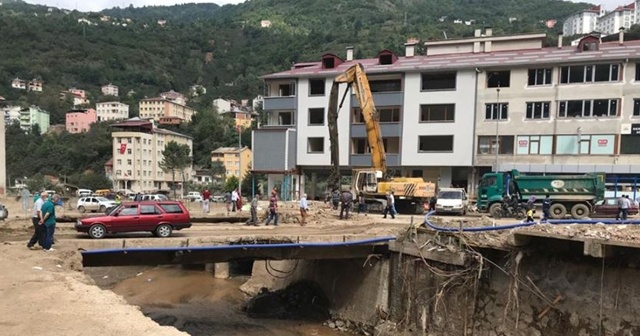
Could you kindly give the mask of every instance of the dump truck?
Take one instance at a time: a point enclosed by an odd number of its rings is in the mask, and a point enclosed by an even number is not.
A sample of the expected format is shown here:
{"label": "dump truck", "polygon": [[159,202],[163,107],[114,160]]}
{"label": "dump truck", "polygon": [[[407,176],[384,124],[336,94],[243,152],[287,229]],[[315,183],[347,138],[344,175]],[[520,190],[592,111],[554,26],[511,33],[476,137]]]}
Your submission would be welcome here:
{"label": "dump truck", "polygon": [[477,189],[477,208],[482,212],[489,212],[492,216],[502,207],[503,195],[517,195],[520,202],[526,202],[533,195],[536,199],[535,204],[539,205],[548,193],[552,202],[550,210],[550,217],[554,219],[563,219],[569,212],[572,218],[579,219],[587,217],[591,213],[596,202],[605,198],[605,173],[592,173],[580,175],[528,175],[522,174],[517,170],[512,170],[508,172],[483,174]]}

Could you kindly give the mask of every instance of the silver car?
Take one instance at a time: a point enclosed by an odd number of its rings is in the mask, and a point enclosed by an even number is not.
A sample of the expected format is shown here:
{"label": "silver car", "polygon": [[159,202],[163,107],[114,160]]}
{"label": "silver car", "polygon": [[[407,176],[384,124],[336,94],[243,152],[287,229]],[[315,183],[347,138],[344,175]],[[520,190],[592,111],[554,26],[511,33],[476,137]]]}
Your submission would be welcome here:
{"label": "silver car", "polygon": [[88,211],[93,212],[105,212],[109,208],[116,206],[116,202],[114,200],[110,200],[104,197],[83,197],[78,200],[77,208],[80,213],[84,213]]}

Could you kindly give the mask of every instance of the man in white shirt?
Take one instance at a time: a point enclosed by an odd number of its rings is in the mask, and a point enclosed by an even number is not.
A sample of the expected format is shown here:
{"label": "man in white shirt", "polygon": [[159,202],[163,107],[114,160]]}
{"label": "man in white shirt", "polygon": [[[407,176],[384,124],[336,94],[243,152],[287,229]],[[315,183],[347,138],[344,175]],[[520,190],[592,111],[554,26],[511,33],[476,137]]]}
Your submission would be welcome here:
{"label": "man in white shirt", "polygon": [[237,190],[234,189],[231,194],[232,208],[232,212],[236,212],[238,198],[238,194]]}
{"label": "man in white shirt", "polygon": [[49,196],[46,192],[42,192],[39,198],[35,201],[33,209],[32,222],[34,229],[34,233],[26,246],[32,250],[37,242],[42,248],[43,244],[44,235],[45,231],[42,231],[46,228],[39,223],[42,218],[41,210],[42,206]]}
{"label": "man in white shirt", "polygon": [[307,199],[307,195],[303,193],[300,203],[301,224],[301,226],[305,226],[306,224],[306,220],[308,209]]}

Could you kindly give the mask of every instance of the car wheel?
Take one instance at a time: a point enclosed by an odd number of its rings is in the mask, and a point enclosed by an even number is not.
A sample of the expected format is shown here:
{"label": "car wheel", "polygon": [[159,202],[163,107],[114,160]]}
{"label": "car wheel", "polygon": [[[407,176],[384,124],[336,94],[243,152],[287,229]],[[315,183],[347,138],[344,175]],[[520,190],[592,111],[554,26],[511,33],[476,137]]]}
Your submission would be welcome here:
{"label": "car wheel", "polygon": [[88,233],[91,238],[96,239],[100,239],[105,237],[107,233],[107,231],[104,225],[100,224],[95,224],[90,227]]}
{"label": "car wheel", "polygon": [[80,213],[84,213],[86,212],[86,208],[84,206],[80,206],[79,208],[78,206],[78,210]]}
{"label": "car wheel", "polygon": [[101,208],[99,209],[101,213],[102,211],[102,213],[106,212],[106,206],[103,205],[99,207]]}
{"label": "car wheel", "polygon": [[155,229],[156,236],[163,238],[170,237],[172,232],[172,228],[170,225],[166,224],[161,224]]}

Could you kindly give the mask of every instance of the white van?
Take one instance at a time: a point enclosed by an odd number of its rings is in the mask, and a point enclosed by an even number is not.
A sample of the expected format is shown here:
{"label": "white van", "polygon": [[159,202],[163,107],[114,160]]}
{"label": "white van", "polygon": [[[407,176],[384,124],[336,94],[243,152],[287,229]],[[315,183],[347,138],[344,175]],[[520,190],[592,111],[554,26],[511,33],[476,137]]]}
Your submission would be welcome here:
{"label": "white van", "polygon": [[436,208],[436,214],[442,214],[446,213],[451,214],[466,215],[468,207],[468,198],[466,193],[463,188],[441,188],[439,192],[437,197]]}
{"label": "white van", "polygon": [[77,191],[77,195],[78,197],[82,197],[91,196],[93,193],[93,191],[88,189],[78,189]]}

